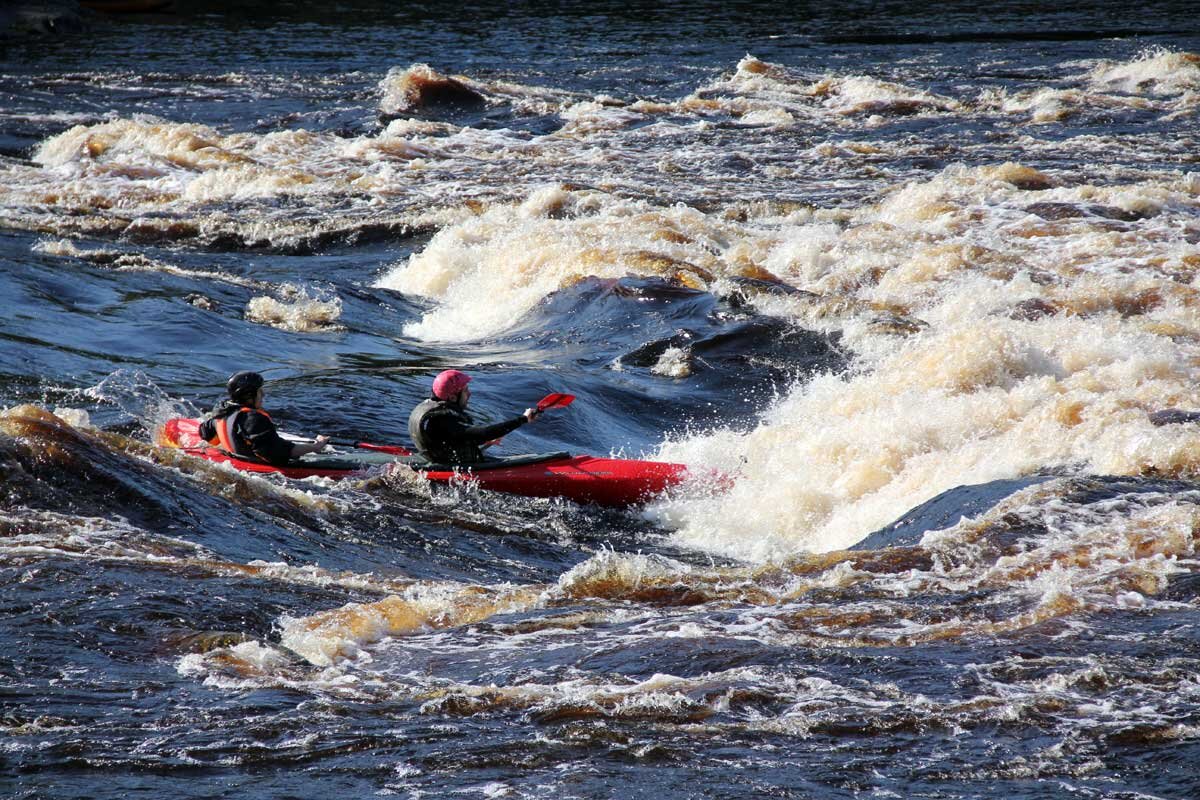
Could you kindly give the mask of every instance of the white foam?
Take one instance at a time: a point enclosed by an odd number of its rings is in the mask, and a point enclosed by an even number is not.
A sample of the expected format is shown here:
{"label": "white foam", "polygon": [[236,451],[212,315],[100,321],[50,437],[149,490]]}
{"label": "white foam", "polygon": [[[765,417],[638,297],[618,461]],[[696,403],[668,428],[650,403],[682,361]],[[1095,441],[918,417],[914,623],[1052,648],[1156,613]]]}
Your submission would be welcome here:
{"label": "white foam", "polygon": [[[797,251],[794,241],[813,242],[804,228],[793,232],[771,263],[783,275],[829,292],[866,264],[876,273],[854,289],[857,296],[875,306],[902,307],[928,323],[928,329],[908,337],[874,334],[869,326],[845,325],[846,341],[859,355],[859,371],[843,376],[824,376],[796,386],[748,435],[722,431],[665,445],[658,454],[663,459],[715,466],[737,474],[737,485],[725,495],[663,503],[656,511],[660,520],[679,527],[678,542],[751,560],[799,551],[843,548],[943,490],[1065,465],[1106,474],[1137,474],[1150,465],[1169,471],[1196,468],[1200,432],[1156,429],[1146,419],[1146,409],[1183,402],[1196,405],[1193,359],[1200,353],[1200,331],[1193,322],[1191,289],[1164,282],[1155,270],[1125,269],[1128,258],[1144,264],[1155,251],[1168,264],[1186,252],[1167,220],[1146,221],[1154,236],[1116,235],[1085,224],[1032,221],[1018,209],[1029,197],[1008,182],[1015,173],[951,170],[931,182],[912,184],[857,217],[867,235],[823,231],[815,249]],[[1196,201],[1170,182],[1132,186],[1046,189],[1043,195],[1140,209],[1148,214],[1191,213]],[[1060,304],[1064,312],[1033,320],[1012,319],[1006,312],[1033,297]],[[1062,277],[1048,286],[1028,280],[1031,268]],[[1147,297],[1148,310],[1127,315],[1117,309]]]}
{"label": "white foam", "polygon": [[291,332],[334,331],[342,329],[336,323],[342,312],[341,299],[335,295],[331,297],[323,297],[322,293],[305,287],[286,284],[280,290],[281,298],[265,296],[254,297],[247,303],[246,316],[248,320]]}
{"label": "white foam", "polygon": [[722,228],[691,208],[656,209],[644,203],[618,200],[596,192],[568,192],[554,185],[536,190],[520,205],[494,207],[477,217],[439,231],[424,249],[380,278],[377,286],[438,300],[438,305],[418,322],[405,326],[405,334],[426,340],[463,341],[485,337],[512,327],[548,294],[587,275],[618,278],[630,273],[661,274],[713,263],[709,247]]}
{"label": "white foam", "polygon": [[795,74],[781,65],[769,63],[748,55],[739,62],[733,74],[703,87],[678,103],[678,108],[694,113],[721,112],[734,115],[747,124],[770,124],[781,127],[791,127],[799,118],[836,122],[837,117],[880,116],[953,112],[962,108],[958,100],[865,75],[841,75],[829,74],[815,78]]}
{"label": "white foam", "polygon": [[1093,87],[1135,94],[1147,94],[1159,96],[1175,95],[1200,89],[1200,55],[1157,48],[1146,51],[1133,60],[1125,62],[1103,62],[1092,70],[1088,77]]}

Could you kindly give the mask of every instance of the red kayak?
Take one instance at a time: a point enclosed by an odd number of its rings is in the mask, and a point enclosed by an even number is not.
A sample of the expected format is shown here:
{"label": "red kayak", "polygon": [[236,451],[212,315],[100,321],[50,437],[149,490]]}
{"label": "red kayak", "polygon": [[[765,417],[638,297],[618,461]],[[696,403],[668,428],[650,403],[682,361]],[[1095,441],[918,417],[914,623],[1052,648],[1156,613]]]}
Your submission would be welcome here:
{"label": "red kayak", "polygon": [[570,455],[564,452],[490,459],[480,464],[455,468],[431,463],[401,446],[360,444],[355,450],[330,454],[309,454],[282,467],[232,457],[198,437],[198,420],[174,417],[165,424],[159,436],[159,445],[182,449],[192,455],[252,473],[276,473],[290,478],[325,477],[336,479],[356,477],[373,468],[394,469],[403,466],[410,467],[430,481],[444,483],[469,481],[489,490],[536,497],[563,497],[576,502],[621,507],[636,505],[681,482],[689,473],[682,464]]}

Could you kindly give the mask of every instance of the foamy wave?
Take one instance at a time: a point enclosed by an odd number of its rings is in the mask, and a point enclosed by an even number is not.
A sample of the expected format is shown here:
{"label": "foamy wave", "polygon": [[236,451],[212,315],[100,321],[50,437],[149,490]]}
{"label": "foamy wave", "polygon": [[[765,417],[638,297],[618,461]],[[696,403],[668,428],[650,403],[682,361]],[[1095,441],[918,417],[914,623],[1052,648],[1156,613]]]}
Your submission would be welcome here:
{"label": "foamy wave", "polygon": [[463,75],[445,75],[426,64],[420,63],[405,67],[393,67],[379,84],[381,92],[380,111],[384,116],[397,116],[417,112],[430,107],[510,104],[518,112],[529,114],[547,114],[554,113],[582,99],[578,93],[501,81],[482,81]]}
{"label": "foamy wave", "polygon": [[[181,675],[192,677],[205,677],[205,684],[216,686],[229,685],[219,679],[216,667],[225,672],[235,669],[240,677],[268,675],[277,673],[289,666],[290,662],[286,655],[275,649],[264,645],[257,641],[251,641],[238,644],[216,653],[184,655],[179,661],[178,670]],[[240,681],[236,686],[244,686]]]}
{"label": "foamy wave", "polygon": [[31,248],[31,252],[61,257],[70,257],[81,258],[95,251],[82,250],[72,241],[65,239],[57,240],[46,240],[38,242]]}
{"label": "foamy wave", "polygon": [[[301,130],[223,135],[209,127],[140,116],[88,126],[77,126],[42,143],[34,155],[34,165],[4,164],[3,212],[8,224],[66,235],[129,235],[146,241],[235,236],[248,244],[294,246],[309,238],[353,236],[356,228],[391,225],[401,234],[462,217],[444,209],[451,201],[435,203],[426,198],[408,208],[403,199],[419,195],[409,174],[440,155],[431,143],[409,140],[390,127],[378,135],[346,139],[333,134]],[[273,198],[303,197],[317,208],[334,203],[338,212],[317,219],[270,206]],[[248,214],[213,206],[232,201],[265,205],[258,214]],[[401,197],[401,206],[382,212],[373,202],[380,197]]]}
{"label": "foamy wave", "polygon": [[1160,106],[1143,97],[1114,95],[1074,88],[1062,89],[1045,87],[1021,92],[1011,95],[1001,91],[987,92],[981,99],[981,106],[985,108],[995,108],[1007,114],[1028,114],[1034,124],[1061,122],[1085,111],[1132,111],[1161,110]]}
{"label": "foamy wave", "polygon": [[123,520],[71,515],[57,512],[21,509],[10,512],[0,512],[0,531],[5,534],[0,540],[0,554],[4,559],[25,558],[65,558],[156,563],[180,563],[213,557],[204,548],[184,540],[151,534]]}
{"label": "foamy wave", "polygon": [[120,271],[137,272],[157,272],[204,280],[211,280],[261,290],[287,291],[267,282],[223,272],[187,269],[152,258],[141,253],[96,248],[84,249],[67,239],[39,241],[31,248],[31,252],[62,257],[76,258]]}
{"label": "foamy wave", "polygon": [[623,108],[615,107],[594,100],[575,104],[562,111],[561,115],[566,122],[558,135],[585,135],[600,131],[619,130],[645,118],[642,114]]}
{"label": "foamy wave", "polygon": [[93,191],[115,193],[126,207],[139,203],[166,203],[177,199],[199,203],[235,199],[249,199],[348,188],[337,172],[319,168],[319,164],[342,157],[345,141],[335,136],[304,131],[278,131],[259,136],[244,133],[226,136],[204,125],[174,123],[150,117],[139,116],[90,126],[77,126],[42,143],[35,153],[33,161],[64,176],[91,183]]}
{"label": "foamy wave", "polygon": [[449,103],[484,103],[483,93],[466,76],[449,76],[439,73],[426,64],[415,64],[406,68],[393,68],[381,82],[380,87],[383,93],[380,109],[384,115],[396,115],[417,110],[431,104],[442,102]]}
{"label": "foamy wave", "polygon": [[1160,50],[1149,51],[1129,62],[1101,62],[1083,76],[1072,76],[1073,82],[1082,78],[1084,85],[1065,88],[1046,86],[1010,92],[1003,89],[990,89],[983,92],[975,105],[982,110],[994,109],[1006,114],[1028,114],[1034,124],[1061,122],[1086,112],[1104,113],[1149,111],[1167,112],[1166,119],[1194,108],[1196,91],[1200,86],[1200,55]]}
{"label": "foamy wave", "polygon": [[[1062,490],[1073,488],[1071,480],[1060,480],[1022,490],[979,517],[924,536],[922,546],[929,549],[940,568],[910,586],[917,591],[957,591],[978,587],[999,592],[992,602],[1012,601],[1034,609],[1064,603],[1077,609],[1142,608],[1167,587],[1170,576],[1194,569],[1200,522],[1200,496],[1196,492],[1150,493],[1130,497],[1096,507],[1063,501]],[[1032,532],[1020,547],[1003,547],[995,537],[998,531],[1023,528]]]}
{"label": "foamy wave", "polygon": [[[794,230],[767,259],[777,274],[807,288],[917,315],[929,327],[914,335],[897,338],[843,317],[844,341],[859,354],[859,370],[852,375],[819,377],[785,397],[750,434],[722,432],[664,445],[660,458],[715,466],[740,476],[726,495],[665,503],[658,518],[679,528],[679,542],[751,560],[797,551],[843,548],[943,490],[1065,465],[1106,474],[1138,474],[1150,467],[1169,474],[1200,473],[1200,431],[1155,429],[1146,418],[1147,409],[1179,403],[1195,406],[1194,359],[1200,355],[1200,334],[1193,311],[1200,299],[1192,286],[1164,280],[1164,271],[1181,268],[1190,250],[1165,216],[1196,213],[1190,181],[1111,187],[1052,188],[1045,177],[1014,167],[948,171],[932,181],[910,185],[873,208],[863,209],[849,229]],[[1072,210],[1062,222],[1029,215],[1023,209],[1030,194],[1078,208],[1091,203],[1141,210],[1143,235],[1110,231],[1107,219]],[[788,301],[771,300],[775,313],[786,313]],[[807,310],[797,304],[793,312],[802,321]],[[1034,193],[1018,186],[1046,186]]]}
{"label": "foamy wave", "polygon": [[431,630],[472,624],[501,614],[563,604],[571,605],[584,598],[626,602],[640,597],[651,600],[681,594],[697,601],[724,598],[757,601],[777,599],[779,595],[753,585],[744,569],[701,571],[667,558],[602,551],[563,574],[555,584],[487,587],[448,583],[414,583],[401,592],[372,603],[349,603],[343,607],[302,618],[284,619],[281,643],[316,666],[329,666],[350,658],[371,659],[364,648],[389,637],[413,635]]}
{"label": "foamy wave", "polygon": [[1105,62],[1096,67],[1088,77],[1092,86],[1104,90],[1114,90],[1132,94],[1160,96],[1176,95],[1200,89],[1200,54],[1156,49],[1144,53],[1132,61],[1120,63]]}
{"label": "foamy wave", "polygon": [[283,688],[296,691],[318,691],[345,694],[356,690],[365,697],[364,686],[353,676],[345,675],[336,670],[315,671],[292,654],[275,646],[254,640],[202,652],[185,654],[177,660],[176,669],[180,675],[194,679],[202,679],[204,685],[234,691],[243,691],[262,688]]}
{"label": "foamy wave", "polygon": [[700,574],[685,564],[658,555],[626,554],[603,550],[569,570],[560,577],[553,591],[555,595],[567,598],[602,597],[619,599],[635,587],[666,581],[687,582],[687,577]]}
{"label": "foamy wave", "polygon": [[363,646],[387,637],[409,634],[431,627],[446,627],[482,620],[498,613],[534,607],[539,602],[540,588],[503,588],[496,590],[453,584],[422,584],[414,585],[401,594],[368,604],[352,603],[338,609],[303,618],[284,618],[281,639],[283,644],[315,665],[327,666],[341,660],[359,657]]}
{"label": "foamy wave", "polygon": [[709,274],[710,269],[723,269],[708,249],[721,239],[722,229],[735,230],[689,208],[656,209],[644,203],[616,200],[597,192],[569,192],[550,186],[535,193],[521,205],[494,207],[480,216],[437,233],[425,249],[380,279],[377,286],[436,299],[440,304],[419,322],[406,326],[405,334],[428,340],[463,341],[490,335],[514,325],[522,316],[553,291],[585,276],[621,277],[627,274]]}
{"label": "foamy wave", "polygon": [[228,139],[209,127],[197,124],[173,124],[150,117],[140,116],[90,126],[78,125],[49,139],[36,149],[32,160],[46,167],[64,168],[87,164],[101,165],[108,164],[117,169],[132,162],[142,162],[145,154],[151,154],[160,164],[159,169],[143,164],[132,165],[143,171],[137,176],[151,179],[163,177],[171,167],[201,170],[248,162],[251,157],[240,151],[245,140]]}
{"label": "foamy wave", "polygon": [[795,118],[824,118],[831,114],[842,117],[869,115],[888,116],[956,111],[962,107],[958,100],[866,76],[825,76],[812,80],[793,74],[781,65],[768,63],[748,55],[740,61],[733,75],[702,88],[678,103],[682,109],[696,113],[725,112],[741,118],[743,122],[787,127],[795,123]]}
{"label": "foamy wave", "polygon": [[378,594],[406,591],[413,581],[347,572],[333,572],[314,565],[291,565],[280,562],[253,561],[243,564],[226,560],[198,544],[144,530],[123,519],[80,516],[50,511],[19,509],[0,513],[0,560],[76,559],[92,562],[129,562],[209,574],[325,588],[339,587]]}
{"label": "foamy wave", "polygon": [[667,674],[655,674],[644,680],[613,683],[593,678],[581,678],[550,684],[526,683],[513,686],[481,686],[454,684],[438,691],[438,696],[422,705],[422,713],[476,714],[502,710],[521,709],[550,719],[599,718],[613,719],[700,720],[727,708],[741,696],[782,696],[795,687],[791,679],[755,669],[735,669],[686,678]]}

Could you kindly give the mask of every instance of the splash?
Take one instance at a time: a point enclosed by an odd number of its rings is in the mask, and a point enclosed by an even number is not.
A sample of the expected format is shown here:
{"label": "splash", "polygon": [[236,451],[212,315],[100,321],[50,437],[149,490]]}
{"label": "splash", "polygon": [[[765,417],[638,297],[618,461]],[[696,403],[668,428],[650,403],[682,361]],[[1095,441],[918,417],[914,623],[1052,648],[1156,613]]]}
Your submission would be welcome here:
{"label": "splash", "polygon": [[338,331],[343,329],[336,322],[342,311],[341,299],[337,296],[327,299],[311,294],[309,288],[286,284],[280,290],[280,298],[260,296],[252,298],[247,305],[246,316],[248,320],[290,332]]}
{"label": "splash", "polygon": [[689,353],[681,347],[668,347],[662,354],[651,370],[652,373],[673,378],[687,378],[692,372]]}
{"label": "splash", "polygon": [[383,94],[380,109],[381,113],[388,116],[394,116],[434,106],[471,106],[482,105],[485,101],[483,94],[476,88],[470,85],[470,79],[463,77],[451,77],[440,74],[426,64],[416,64],[405,69],[393,68],[380,84]]}
{"label": "splash", "polygon": [[195,416],[197,411],[192,405],[172,397],[160,387],[152,377],[141,371],[120,369],[107,376],[94,386],[82,391],[85,396],[100,402],[116,406],[131,419],[137,421],[144,432],[151,432],[156,430],[172,417]]}

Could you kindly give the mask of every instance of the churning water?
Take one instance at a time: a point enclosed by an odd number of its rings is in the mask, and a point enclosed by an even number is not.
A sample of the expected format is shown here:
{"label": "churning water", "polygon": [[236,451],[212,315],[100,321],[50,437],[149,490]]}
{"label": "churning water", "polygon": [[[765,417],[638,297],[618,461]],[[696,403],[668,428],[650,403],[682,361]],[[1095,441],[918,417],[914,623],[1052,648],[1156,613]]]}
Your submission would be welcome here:
{"label": "churning water", "polygon": [[[79,36],[7,42],[0,55],[0,794],[24,798],[213,797],[533,797],[1194,798],[1200,794],[1200,427],[1151,425],[1148,411],[1200,407],[1200,30],[1190,3],[974,7],[917,4],[523,3],[500,9],[355,1],[311,9],[222,7],[110,20]],[[209,408],[232,371],[263,370],[274,417],[291,430],[404,442],[408,413],[439,369],[471,370],[476,407],[498,420],[559,389],[580,400],[508,438],[507,452],[558,450],[656,458],[729,472],[734,487],[687,486],[638,510],[613,511],[429,485],[397,474],[339,483],[248,477],[152,444],[163,420]]]}

